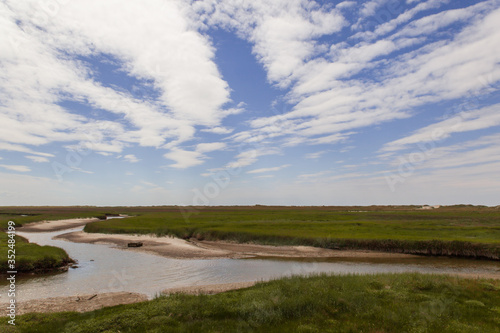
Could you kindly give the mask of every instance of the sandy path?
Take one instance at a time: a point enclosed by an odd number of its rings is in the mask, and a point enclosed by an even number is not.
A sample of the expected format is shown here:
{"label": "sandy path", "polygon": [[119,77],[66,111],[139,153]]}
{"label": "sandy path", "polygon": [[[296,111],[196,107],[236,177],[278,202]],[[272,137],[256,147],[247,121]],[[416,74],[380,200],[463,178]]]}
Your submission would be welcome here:
{"label": "sandy path", "polygon": [[[108,293],[83,295],[79,295],[66,297],[57,297],[18,302],[16,304],[16,315],[20,315],[32,312],[39,312],[44,313],[69,311],[86,312],[96,310],[101,308],[123,304],[128,304],[146,301],[148,300],[147,296],[139,293],[123,292],[112,292]],[[0,316],[6,315],[7,303],[0,303],[0,307],[2,310]]]}
{"label": "sandy path", "polygon": [[[119,248],[134,251],[140,251],[177,259],[199,259],[232,258],[273,257],[306,258],[413,258],[417,256],[406,254],[378,252],[360,250],[344,251],[334,250],[305,246],[277,246],[253,244],[247,244],[233,243],[218,241],[199,241],[195,240],[187,241],[182,239],[170,237],[157,237],[153,235],[130,235],[116,234],[86,233],[81,231],[59,235],[54,239],[62,239],[79,243],[91,243],[112,244]],[[142,242],[144,246],[137,248],[128,248],[126,244],[130,242]]]}
{"label": "sandy path", "polygon": [[24,232],[48,232],[74,228],[85,225],[92,222],[101,221],[97,218],[84,218],[80,219],[69,219],[63,220],[43,221],[31,223],[22,226],[17,230]]}

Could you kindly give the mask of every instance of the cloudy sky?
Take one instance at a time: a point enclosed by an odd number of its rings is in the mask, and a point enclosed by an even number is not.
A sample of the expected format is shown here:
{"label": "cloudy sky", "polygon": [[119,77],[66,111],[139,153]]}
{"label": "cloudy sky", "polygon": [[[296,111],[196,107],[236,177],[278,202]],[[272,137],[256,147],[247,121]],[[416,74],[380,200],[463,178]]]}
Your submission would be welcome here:
{"label": "cloudy sky", "polygon": [[0,6],[0,205],[191,205],[266,204],[299,205],[442,204],[466,203],[500,205],[500,1],[424,0],[317,1],[303,0],[157,0],[135,1],[3,0]]}

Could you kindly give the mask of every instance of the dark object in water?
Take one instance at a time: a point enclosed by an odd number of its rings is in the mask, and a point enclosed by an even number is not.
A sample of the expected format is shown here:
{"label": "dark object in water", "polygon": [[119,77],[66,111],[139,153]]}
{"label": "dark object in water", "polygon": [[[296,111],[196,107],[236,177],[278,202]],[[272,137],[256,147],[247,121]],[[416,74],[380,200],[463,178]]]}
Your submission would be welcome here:
{"label": "dark object in water", "polygon": [[141,242],[131,242],[133,243],[128,243],[128,247],[139,247],[143,246],[143,243]]}

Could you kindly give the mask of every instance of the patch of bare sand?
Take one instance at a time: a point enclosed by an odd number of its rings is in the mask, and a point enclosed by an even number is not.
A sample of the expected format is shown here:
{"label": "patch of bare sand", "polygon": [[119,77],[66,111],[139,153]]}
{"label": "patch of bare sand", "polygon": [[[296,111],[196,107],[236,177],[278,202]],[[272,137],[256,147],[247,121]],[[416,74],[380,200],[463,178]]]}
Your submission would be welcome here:
{"label": "patch of bare sand", "polygon": [[[112,292],[108,293],[70,296],[66,297],[58,297],[16,302],[16,315],[21,315],[27,313],[37,312],[41,313],[58,312],[68,311],[85,312],[96,310],[105,307],[142,302],[148,300],[147,296],[139,293],[123,292]],[[0,305],[2,309],[7,309],[7,302]],[[3,315],[7,315],[4,311]]]}
{"label": "patch of bare sand", "polygon": [[[177,238],[169,237],[157,237],[153,235],[131,235],[115,234],[87,233],[80,231],[60,235],[55,237],[55,239],[62,239],[79,243],[93,243],[112,244],[119,248],[129,250],[146,252],[171,258],[194,259],[237,258],[268,257],[313,258],[413,258],[417,257],[409,254],[389,253],[359,250],[354,251],[344,251],[327,249],[305,246],[279,246],[252,244],[246,244],[217,241],[199,241],[193,239],[189,241]],[[128,248],[127,245],[130,242],[142,242],[143,246],[138,248],[134,247]]]}
{"label": "patch of bare sand", "polygon": [[477,280],[484,279],[493,279],[500,280],[500,273],[494,274],[496,273],[483,273],[479,274],[475,273],[468,273],[464,272],[464,273],[457,272],[457,273],[450,274],[448,275],[455,276],[456,276],[469,279],[479,279]]}
{"label": "patch of bare sand", "polygon": [[22,226],[17,230],[24,232],[48,232],[74,228],[85,225],[89,223],[95,222],[100,220],[97,218],[82,218],[80,219],[71,219],[59,220],[43,221],[31,223]]}
{"label": "patch of bare sand", "polygon": [[241,282],[237,283],[230,283],[220,284],[204,285],[184,287],[172,288],[166,289],[162,291],[162,295],[163,294],[167,295],[180,293],[185,294],[197,295],[204,294],[215,294],[233,290],[241,289],[250,287],[256,284],[258,282]]}
{"label": "patch of bare sand", "polygon": [[240,253],[253,257],[279,257],[302,258],[415,258],[416,256],[408,254],[392,253],[379,252],[364,250],[336,250],[306,246],[279,246],[265,245],[246,243],[239,243],[216,241],[193,241],[192,243],[197,246],[209,250],[221,250],[229,252]]}

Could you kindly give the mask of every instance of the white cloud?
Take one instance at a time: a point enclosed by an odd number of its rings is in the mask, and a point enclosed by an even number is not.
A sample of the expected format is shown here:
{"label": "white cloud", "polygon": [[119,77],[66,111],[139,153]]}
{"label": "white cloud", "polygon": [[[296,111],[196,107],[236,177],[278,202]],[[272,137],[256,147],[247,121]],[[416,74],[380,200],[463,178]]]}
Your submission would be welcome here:
{"label": "white cloud", "polygon": [[256,162],[260,156],[280,154],[277,149],[267,148],[254,148],[256,149],[251,149],[244,151],[240,153],[236,156],[236,160],[231,162],[226,165],[226,168],[231,169],[236,169],[245,167],[250,165]]}
{"label": "white cloud", "polygon": [[282,0],[278,1],[252,0],[241,1],[237,0],[229,0],[224,2],[216,3],[209,1],[198,1],[193,5],[201,14],[204,21],[211,25],[220,25],[227,28],[234,28],[242,36],[254,44],[253,51],[266,69],[269,81],[283,87],[287,86],[290,82],[290,77],[299,66],[316,52],[317,46],[313,39],[339,31],[346,24],[342,15],[335,9],[325,9],[319,8],[312,3],[300,0]]}
{"label": "white cloud", "polygon": [[[490,203],[491,199],[487,196],[498,196],[498,188],[500,181],[498,170],[500,163],[500,149],[498,145],[500,134],[493,134],[452,145],[446,146],[426,145],[426,150],[417,149],[413,152],[394,157],[389,161],[388,169],[383,172],[384,176],[379,178],[385,180],[388,187],[397,192],[409,189],[425,194],[425,188],[432,188],[432,193],[426,193],[429,197],[435,195],[439,192],[450,198],[464,197],[460,192],[468,198],[468,202],[478,202]],[[375,174],[370,178],[376,180]]]}
{"label": "white cloud", "polygon": [[226,146],[226,144],[221,142],[214,142],[210,143],[202,143],[197,145],[196,147],[196,151],[201,153],[212,152],[212,151],[224,149]]}
{"label": "white cloud", "polygon": [[[352,46],[346,43],[335,45],[328,56],[316,58],[306,62],[294,71],[296,81],[287,97],[296,105],[289,112],[274,116],[257,118],[251,122],[252,131],[238,133],[232,137],[240,141],[251,139],[257,142],[268,138],[285,137],[284,144],[329,143],[342,142],[355,129],[409,117],[413,108],[431,103],[451,100],[474,94],[478,96],[491,92],[491,86],[500,80],[500,33],[496,24],[500,19],[500,9],[486,11],[484,6],[475,6],[466,9],[474,13],[474,18],[456,35],[439,35],[442,40],[422,46],[422,38],[409,38],[394,34],[372,42],[366,40]],[[376,69],[377,76],[368,75],[361,80],[353,76],[368,73]],[[388,61],[385,57],[393,51],[405,51]],[[420,9],[438,6],[437,1],[427,3]],[[432,20],[441,20],[439,15]],[[402,17],[398,22],[406,22]],[[325,139],[317,139],[320,134]]]}
{"label": "white cloud", "polygon": [[227,165],[228,168],[233,169],[245,167],[252,164],[256,162],[259,155],[258,150],[254,149],[253,149],[238,154],[235,161],[231,162]]}
{"label": "white cloud", "polygon": [[46,157],[38,156],[32,156],[28,155],[24,157],[27,158],[33,161],[33,162],[40,163],[49,162],[49,161]]}
{"label": "white cloud", "polygon": [[340,9],[344,9],[353,7],[357,5],[356,1],[345,1],[338,3],[336,6],[336,8]]}
{"label": "white cloud", "polygon": [[386,144],[381,151],[385,152],[390,151],[395,151],[407,148],[408,146],[420,143],[433,142],[437,142],[449,137],[454,133],[478,130],[500,125],[500,104],[495,104],[477,110],[469,111],[463,111],[449,118],[425,127],[418,130],[413,134],[406,137]]}
{"label": "white cloud", "polygon": [[132,154],[128,154],[128,155],[123,156],[124,159],[131,163],[135,163],[139,161],[140,161],[136,156]]}
{"label": "white cloud", "polygon": [[[453,168],[468,165],[485,165],[492,162],[500,162],[500,147],[497,142],[500,142],[500,134],[494,134],[467,141],[454,145],[441,147],[431,146],[426,151],[422,152],[418,149],[418,154],[425,157],[421,163],[414,163],[416,167],[423,169],[433,168],[434,169]],[[400,164],[401,159],[397,158],[392,161],[392,165],[396,166]],[[409,160],[409,154],[405,154],[404,159]]]}
{"label": "white cloud", "polygon": [[85,170],[81,168],[74,166],[70,166],[70,170],[71,168],[72,170],[87,174],[94,174],[94,172],[92,171]]}
{"label": "white cloud", "polygon": [[381,7],[386,4],[389,0],[372,0],[364,3],[360,10],[360,14],[361,18],[364,18],[369,16],[373,16],[376,12]]}
{"label": "white cloud", "polygon": [[276,176],[272,175],[260,175],[262,176],[258,176],[252,177],[255,179],[266,179],[273,178]]}
{"label": "white cloud", "polygon": [[[448,197],[457,202],[457,198],[465,198],[460,200],[464,202],[480,202],[491,205],[498,196],[498,189],[500,185],[500,177],[498,171],[500,167],[500,149],[498,145],[500,134],[495,134],[468,141],[455,145],[444,147],[435,148],[426,152],[426,158],[420,163],[411,164],[412,171],[394,183],[396,191],[399,195],[405,195],[401,192],[408,188],[423,194],[426,188],[432,188],[434,193],[428,193],[427,197],[443,195],[443,201]],[[392,161],[391,165],[395,168],[389,173],[397,176],[402,161],[407,164],[410,156],[406,155]]]}
{"label": "white cloud", "polygon": [[233,129],[229,129],[224,127],[212,127],[214,128],[207,129],[203,129],[200,131],[205,132],[217,134],[229,134],[233,132],[234,131]]}
{"label": "white cloud", "polygon": [[63,6],[58,16],[61,25],[53,27],[53,31],[66,37],[70,33],[76,34],[87,44],[92,43],[100,52],[114,54],[125,62],[123,67],[131,74],[140,78],[153,79],[155,87],[161,92],[161,101],[180,119],[186,119],[199,124],[217,124],[221,116],[221,106],[229,100],[229,92],[227,84],[221,77],[213,61],[214,51],[207,38],[192,28],[188,15],[190,9],[182,1],[150,1],[139,4],[114,1],[103,3],[99,1],[76,1]]}
{"label": "white cloud", "polygon": [[199,152],[195,151],[188,151],[178,148],[174,148],[169,152],[165,154],[164,153],[164,157],[168,159],[175,160],[173,161],[177,162],[168,166],[175,168],[182,169],[202,164],[203,162],[203,154]]}
{"label": "white cloud", "polygon": [[449,2],[451,0],[429,0],[422,2],[418,3],[416,6],[405,11],[400,14],[398,10],[392,11],[386,10],[381,14],[381,18],[382,17],[389,15],[393,16],[396,15],[398,16],[386,22],[380,22],[376,27],[374,31],[367,31],[358,33],[354,37],[358,38],[367,39],[371,39],[390,33],[400,25],[405,23],[411,20],[415,16],[419,13],[427,10],[432,9],[438,8],[443,5]]}
{"label": "white cloud", "polygon": [[[393,1],[373,0],[361,3],[346,1],[338,4],[303,0],[226,0],[121,2],[117,0],[59,2],[47,20],[38,20],[44,12],[38,0],[19,1],[7,0],[0,4],[0,150],[10,151],[36,162],[48,162],[61,147],[76,151],[83,147],[104,156],[120,157],[127,148],[131,151],[138,146],[157,148],[164,157],[173,161],[170,167],[181,169],[203,164],[214,151],[235,152],[238,144],[250,144],[238,151],[230,162],[223,160],[213,171],[250,166],[266,155],[297,151],[312,160],[328,151],[344,152],[348,149],[321,147],[322,151],[307,154],[294,148],[300,145],[334,145],[365,137],[362,128],[409,117],[428,105],[491,95],[500,79],[500,13],[498,1],[483,1],[461,9],[441,10],[445,3],[457,8],[452,2],[443,0],[405,1],[405,12],[396,11],[382,23],[376,22]],[[225,117],[243,112],[245,105],[231,102],[230,89],[216,65],[216,51],[209,34],[220,26],[250,43],[253,54],[266,72],[268,82],[275,87],[276,99],[285,104],[281,114],[272,113],[264,107],[244,119],[242,114],[231,124]],[[484,138],[458,146],[439,147],[406,183],[416,189],[421,183],[491,189],[498,181],[498,150],[493,142],[499,137]],[[299,194],[322,192],[325,201],[367,195],[372,189],[378,199],[395,197],[378,195],[385,181],[377,172],[358,173],[310,172],[296,178],[300,184],[286,184],[275,193],[280,199],[297,194],[306,181],[314,183]],[[498,110],[491,106],[439,120],[383,147],[386,157],[370,163],[383,163],[394,157],[393,153],[414,144],[430,142],[428,137],[437,127],[445,129],[440,139],[462,132],[491,128],[499,125]],[[111,71],[119,78],[127,76],[148,93],[137,94],[114,82],[102,81],[98,62],[114,62]],[[44,196],[43,183],[62,193],[69,190],[42,179],[26,177],[13,173],[17,182],[1,181],[12,191],[20,184]],[[178,197],[159,187],[140,182],[134,189],[136,198]],[[3,164],[2,169],[28,173],[28,166]],[[280,167],[250,170],[251,174],[261,174],[278,171]],[[218,142],[206,142],[213,134],[229,135]],[[73,197],[58,196],[61,202],[81,203]],[[229,190],[226,199],[238,198],[238,192]],[[130,153],[122,158],[131,162],[139,160]],[[392,159],[387,167],[393,169],[399,165]],[[88,193],[110,194],[92,188]],[[114,191],[126,194],[127,189],[115,187]],[[72,167],[83,173],[94,172]],[[327,186],[317,186],[323,181],[329,182]],[[461,180],[453,185],[453,176]],[[256,199],[263,194],[255,190]],[[358,23],[354,15],[362,15]]]}
{"label": "white cloud", "polygon": [[[229,88],[214,63],[214,50],[208,38],[196,31],[200,26],[194,13],[199,13],[203,23],[237,30],[238,34],[253,44],[253,51],[266,70],[270,81],[282,87],[291,86],[289,101],[296,104],[291,111],[279,116],[255,119],[251,124],[256,130],[238,133],[232,138],[238,141],[246,136],[245,142],[260,142],[266,139],[287,136],[285,143],[290,146],[302,144],[331,144],[341,142],[351,134],[342,132],[409,116],[408,107],[461,96],[481,86],[472,78],[488,73],[494,83],[500,78],[500,72],[496,65],[500,53],[496,25],[498,12],[490,1],[464,8],[427,16],[411,22],[399,32],[374,41],[369,38],[352,45],[341,43],[330,45],[318,43],[317,38],[337,33],[346,23],[339,10],[312,4],[302,0],[284,1],[198,1],[192,4],[193,10],[181,1],[160,2],[153,0],[141,5],[129,3],[75,1],[59,6],[56,15],[42,25],[45,30],[34,29],[33,22],[38,4],[35,0],[32,7],[10,0],[8,7],[2,4],[5,17],[1,24],[6,32],[3,43],[13,46],[4,53],[2,60],[5,70],[0,76],[8,93],[1,97],[7,108],[0,112],[6,130],[0,132],[0,139],[11,145],[28,149],[26,145],[42,145],[56,141],[88,141],[89,132],[98,139],[90,147],[99,152],[120,153],[124,148],[134,144],[171,149],[194,137],[197,125],[205,126],[201,131],[228,135],[232,130],[220,126],[221,119],[242,109],[223,109],[229,100]],[[160,96],[158,100],[139,100],[124,92],[105,87],[93,80],[92,70],[71,59],[78,55],[99,57],[101,53],[112,55],[125,74],[141,79],[149,79]],[[473,18],[472,24],[452,39],[402,54],[386,68],[383,59],[393,52],[421,43],[422,39],[412,37],[424,35],[457,21]],[[79,101],[123,118],[126,123],[110,122],[114,128],[110,131],[86,117],[75,115],[57,104],[64,99]],[[387,34],[425,10],[441,6],[443,1],[425,1],[377,28],[375,35]],[[380,82],[358,81],[351,76],[378,66],[383,74]],[[366,2],[361,10],[363,16],[369,16],[386,4],[385,0]],[[141,19],[148,17],[148,24],[143,26]],[[489,50],[483,53],[473,52],[478,49]],[[481,21],[489,10],[488,20]],[[25,75],[35,69],[34,75]]]}
{"label": "white cloud", "polygon": [[40,152],[33,151],[32,149],[25,147],[21,145],[0,142],[0,150],[13,151],[26,153],[47,157],[54,157],[54,155],[52,154]]}
{"label": "white cloud", "polygon": [[0,167],[1,167],[8,170],[19,172],[28,172],[32,170],[29,167],[21,165],[9,165],[1,164]]}
{"label": "white cloud", "polygon": [[[35,154],[27,145],[39,146],[58,141],[89,143],[89,136],[101,138],[89,146],[92,150],[120,153],[124,147],[132,144],[171,148],[194,137],[196,124],[222,131],[218,125],[225,116],[241,111],[241,109],[224,109],[223,105],[230,101],[229,88],[221,76],[214,62],[214,50],[208,38],[197,32],[187,3],[179,1],[160,1],[152,0],[139,4],[118,2],[74,1],[56,5],[46,21],[37,20],[43,12],[39,1],[10,1],[0,4],[2,14],[0,43],[5,46],[0,58],[2,67],[0,93],[0,138],[14,150]],[[103,54],[112,55],[125,74],[140,79],[150,80],[154,89],[159,93],[159,98],[153,101],[136,99],[129,93],[102,86],[100,82],[94,80],[93,73],[78,56],[99,58]],[[79,116],[59,105],[66,100],[75,101],[118,116],[123,122],[106,122],[114,127],[112,131],[90,119],[91,115]]]}
{"label": "white cloud", "polygon": [[488,1],[484,1],[466,8],[454,9],[427,16],[411,22],[393,36],[403,36],[412,37],[430,34],[435,32],[454,23],[471,19],[476,15],[485,11],[494,9],[494,2]]}
{"label": "white cloud", "polygon": [[247,173],[250,174],[260,173],[273,172],[281,170],[290,166],[290,164],[286,164],[277,167],[265,168],[256,169],[248,171]]}
{"label": "white cloud", "polygon": [[198,165],[203,164],[205,159],[207,159],[206,153],[224,149],[226,146],[226,144],[221,142],[213,142],[211,143],[202,143],[197,145],[195,151],[190,151],[179,148],[173,148],[170,152],[165,154],[164,157],[173,160],[177,162],[169,166],[182,169]]}
{"label": "white cloud", "polygon": [[328,151],[317,151],[319,152],[309,153],[307,154],[303,157],[310,159],[317,159],[319,158],[327,152]]}

